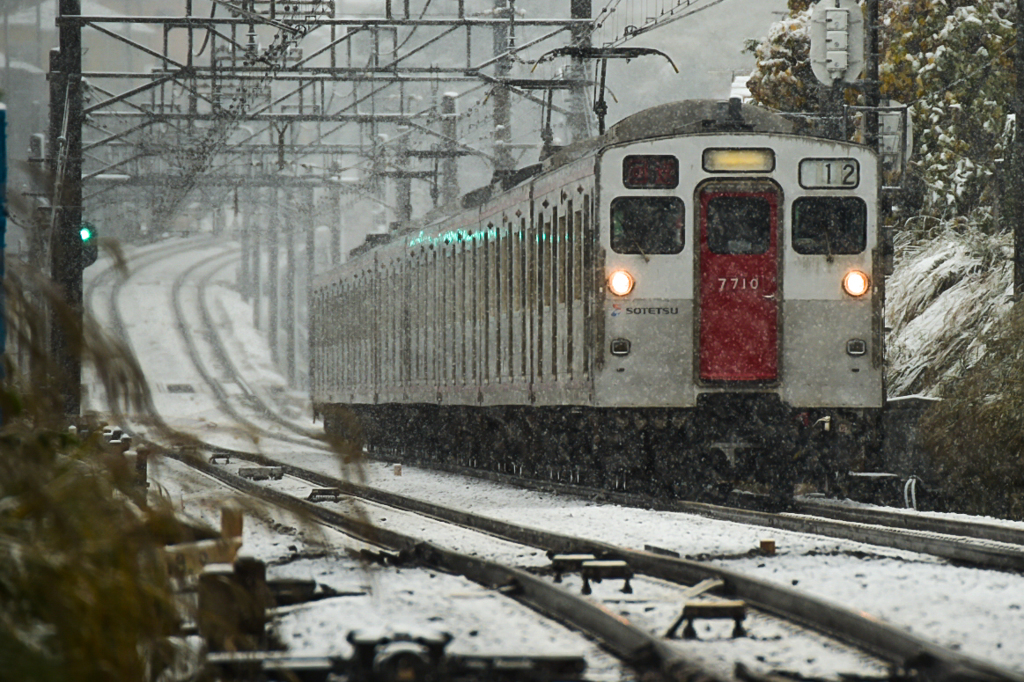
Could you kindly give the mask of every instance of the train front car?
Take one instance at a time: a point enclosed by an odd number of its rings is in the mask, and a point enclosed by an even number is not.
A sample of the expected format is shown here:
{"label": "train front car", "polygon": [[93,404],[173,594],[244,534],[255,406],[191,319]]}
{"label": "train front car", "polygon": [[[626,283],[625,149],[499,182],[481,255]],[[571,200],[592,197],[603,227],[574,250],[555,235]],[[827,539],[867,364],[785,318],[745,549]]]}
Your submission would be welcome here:
{"label": "train front car", "polygon": [[[602,362],[595,373],[595,403],[607,413],[610,425],[599,457],[618,486],[640,479],[672,495],[694,498],[723,496],[738,480],[786,497],[796,481],[830,485],[837,474],[864,467],[877,445],[877,421],[883,404],[881,318],[883,294],[876,221],[876,156],[863,146],[782,133],[768,118],[750,124],[734,109],[733,117],[705,122],[701,133],[641,139],[630,133],[652,119],[627,120],[609,135],[626,141],[603,149],[599,161],[599,236],[605,271]],[[643,442],[643,453],[629,447],[629,442]],[[668,109],[658,117],[672,119]]]}

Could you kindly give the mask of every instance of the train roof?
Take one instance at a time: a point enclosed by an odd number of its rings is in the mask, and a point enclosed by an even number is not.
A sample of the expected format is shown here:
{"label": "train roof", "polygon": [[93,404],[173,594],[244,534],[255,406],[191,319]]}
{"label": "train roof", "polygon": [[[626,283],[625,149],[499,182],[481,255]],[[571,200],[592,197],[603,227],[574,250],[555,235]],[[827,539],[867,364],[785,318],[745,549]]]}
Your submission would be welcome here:
{"label": "train roof", "polygon": [[742,130],[764,133],[793,133],[793,124],[780,115],[750,104],[743,104],[736,100],[725,102],[718,100],[686,100],[659,105],[628,116],[609,128],[604,136],[605,144],[612,144],[647,138],[718,131],[723,129]]}
{"label": "train roof", "polygon": [[545,161],[545,169],[554,168],[578,158],[597,148],[640,140],[691,134],[721,132],[725,131],[794,134],[794,124],[780,115],[750,104],[743,104],[735,99],[730,101],[712,100],[685,100],[658,105],[630,115],[611,126],[602,136],[581,141],[568,146],[554,154]]}

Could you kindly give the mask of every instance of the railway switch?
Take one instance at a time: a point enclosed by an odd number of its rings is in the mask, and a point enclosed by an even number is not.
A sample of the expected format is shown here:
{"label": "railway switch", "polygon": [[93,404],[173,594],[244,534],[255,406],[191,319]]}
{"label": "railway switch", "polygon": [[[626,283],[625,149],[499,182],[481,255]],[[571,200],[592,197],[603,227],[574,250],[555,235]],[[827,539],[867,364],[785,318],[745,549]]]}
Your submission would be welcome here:
{"label": "railway switch", "polygon": [[559,583],[562,581],[562,574],[569,572],[575,572],[580,570],[584,562],[592,561],[596,561],[596,556],[592,554],[556,554],[551,556],[552,566],[554,573],[554,582]]}
{"label": "railway switch", "polygon": [[708,619],[732,619],[734,623],[732,638],[744,637],[746,633],[742,623],[745,618],[746,607],[745,602],[737,600],[715,600],[713,601],[697,601],[689,602],[685,605],[682,618],[687,621],[682,634],[684,639],[697,639],[697,634],[692,622],[697,618]]}
{"label": "railway switch", "polygon": [[241,467],[238,472],[241,477],[256,481],[263,480],[279,480],[283,478],[284,472],[283,467],[266,466],[262,467]]}
{"label": "railway switch", "polygon": [[602,561],[584,561],[581,567],[580,571],[583,582],[582,595],[591,594],[590,582],[600,583],[604,579],[625,579],[621,592],[625,594],[632,594],[632,589],[630,581],[633,576],[633,572],[627,562],[619,560],[604,560]]}
{"label": "railway switch", "polygon": [[311,502],[332,501],[338,502],[341,497],[341,491],[337,488],[312,488],[306,499]]}

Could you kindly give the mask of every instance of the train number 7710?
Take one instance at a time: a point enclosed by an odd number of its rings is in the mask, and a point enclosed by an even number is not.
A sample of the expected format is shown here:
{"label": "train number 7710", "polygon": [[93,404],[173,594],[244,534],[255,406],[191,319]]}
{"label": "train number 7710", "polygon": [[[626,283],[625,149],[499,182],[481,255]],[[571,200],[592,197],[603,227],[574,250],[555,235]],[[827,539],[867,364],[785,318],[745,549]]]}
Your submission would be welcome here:
{"label": "train number 7710", "polygon": [[727,278],[719,277],[719,292],[723,292],[727,290],[747,290],[745,289],[756,290],[759,288],[759,279],[756,277],[749,278],[743,277],[737,277]]}

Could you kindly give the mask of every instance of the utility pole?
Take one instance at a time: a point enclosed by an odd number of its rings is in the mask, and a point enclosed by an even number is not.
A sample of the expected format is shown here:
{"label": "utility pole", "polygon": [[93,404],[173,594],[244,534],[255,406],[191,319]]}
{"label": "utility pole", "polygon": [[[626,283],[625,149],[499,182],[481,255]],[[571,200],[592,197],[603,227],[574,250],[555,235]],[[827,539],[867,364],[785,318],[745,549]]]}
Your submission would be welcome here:
{"label": "utility pole", "polygon": [[[494,150],[496,175],[500,176],[514,170],[514,163],[509,146],[512,137],[511,124],[511,105],[509,88],[504,85],[497,85],[493,92],[494,107],[493,111],[495,132],[495,146]],[[509,50],[511,35],[509,24],[499,23],[493,27],[493,51],[495,56],[504,55]],[[494,0],[495,16],[508,16],[510,24],[514,19],[514,7],[505,0]],[[512,70],[512,61],[510,56],[503,56],[496,62],[496,76],[500,79],[506,79]]]}
{"label": "utility pole", "polygon": [[267,233],[268,265],[267,279],[268,291],[268,335],[272,359],[276,366],[280,361],[279,328],[280,317],[279,312],[279,258],[280,254],[279,235],[282,223],[279,202],[280,190],[276,187],[270,187],[271,202],[270,217]]}
{"label": "utility pole", "polygon": [[[285,368],[288,385],[293,388],[296,384],[296,287],[297,269],[295,240],[298,226],[295,221],[289,221],[283,232],[286,250],[285,294],[283,326],[286,335],[285,344]],[[312,210],[310,205],[298,209],[292,204],[288,209],[288,214],[293,216],[297,214],[304,216]]]}
{"label": "utility pole", "polygon": [[[66,20],[81,15],[80,0],[59,0],[59,35],[58,84],[64,88],[56,88],[57,102],[51,101],[51,107],[58,106],[61,114],[59,120],[51,111],[51,134],[56,123],[58,136],[51,139],[51,146],[56,147],[54,159],[56,185],[51,238],[51,276],[59,291],[64,309],[58,304],[51,309],[50,350],[65,414],[78,416],[81,406],[81,358],[73,335],[81,331],[83,301],[82,274],[82,245],[79,233],[82,220],[82,136],[83,108],[81,48],[81,23]],[[54,64],[51,58],[51,78]]]}
{"label": "utility pole", "polygon": [[[261,329],[262,322],[261,315],[262,297],[261,290],[262,286],[261,273],[262,264],[261,251],[261,236],[264,230],[266,210],[261,210],[257,213],[254,209],[251,217],[252,223],[250,234],[251,239],[250,252],[250,279],[248,284],[251,288],[253,300],[253,326],[257,329]],[[261,201],[265,199],[264,192],[257,190],[249,190],[250,201],[257,196]]]}
{"label": "utility pole", "polygon": [[865,141],[868,146],[877,151],[879,140],[879,123],[878,108],[880,104],[880,70],[879,9],[878,0],[866,0],[867,39],[866,52],[866,86],[865,91],[867,108],[866,117],[866,137]]}
{"label": "utility pole", "polygon": [[1014,237],[1013,270],[1013,288],[1014,300],[1019,300],[1024,290],[1024,195],[1024,135],[1021,130],[1021,123],[1024,119],[1024,47],[1020,42],[1024,34],[1024,0],[1017,0],[1015,27],[1018,38],[1017,46],[1014,51],[1014,68],[1016,79],[1012,108],[1015,114],[1015,130],[1011,160],[1010,178],[1007,184],[1007,204],[1005,213],[1012,228]]}
{"label": "utility pole", "polygon": [[[588,101],[585,83],[586,79],[586,61],[578,57],[572,57],[570,76],[573,82],[570,91],[570,115],[567,121],[573,143],[590,137],[590,121],[588,109]],[[592,44],[590,26],[574,26],[571,31],[572,37],[572,46],[581,48],[589,48]],[[592,9],[592,0],[571,0],[571,19],[591,19]]]}
{"label": "utility pole", "polygon": [[459,195],[458,170],[456,155],[457,124],[456,101],[457,93],[448,92],[443,95],[441,106],[443,139],[442,148],[446,154],[443,159],[441,165],[442,175],[441,190],[442,205],[447,206],[452,205],[457,199]]}

